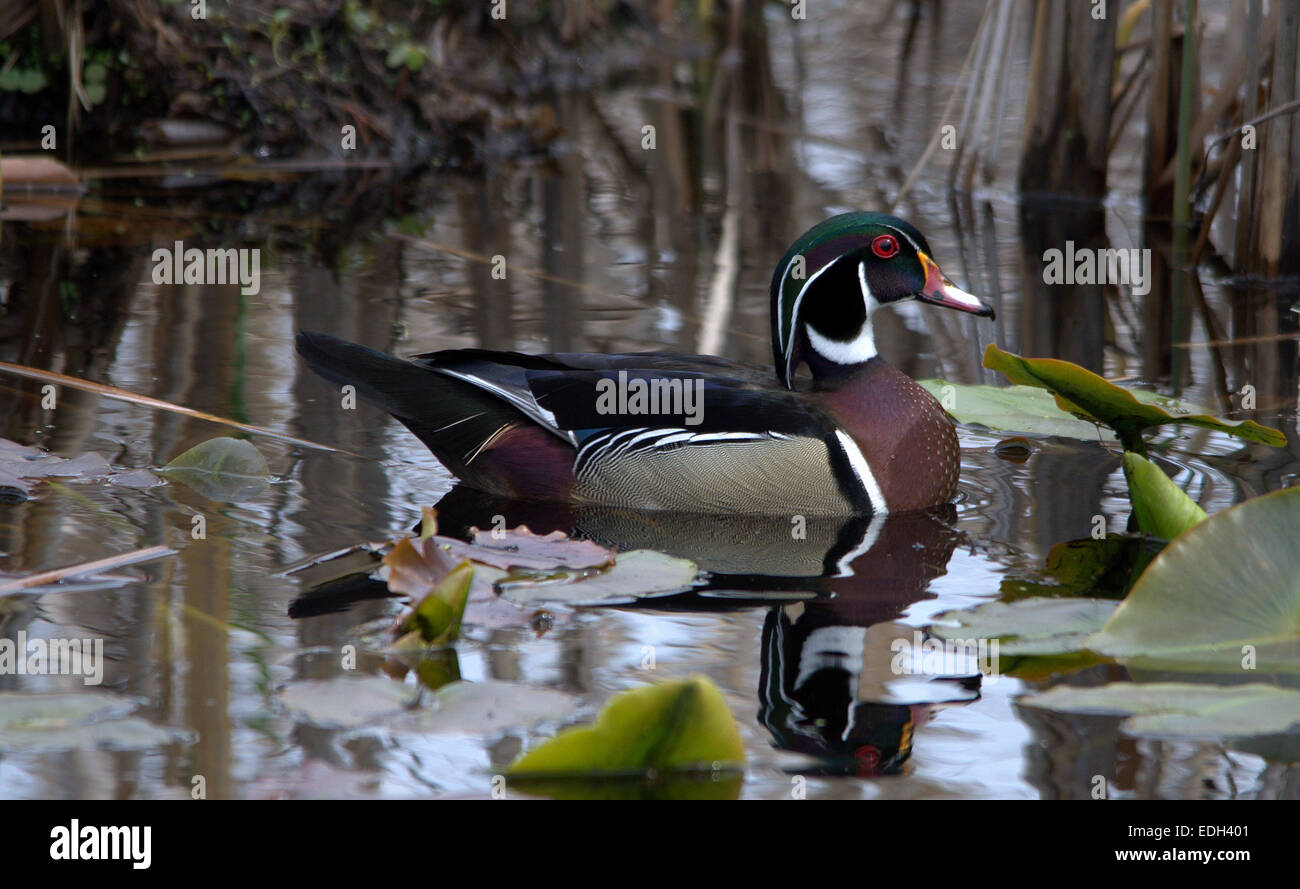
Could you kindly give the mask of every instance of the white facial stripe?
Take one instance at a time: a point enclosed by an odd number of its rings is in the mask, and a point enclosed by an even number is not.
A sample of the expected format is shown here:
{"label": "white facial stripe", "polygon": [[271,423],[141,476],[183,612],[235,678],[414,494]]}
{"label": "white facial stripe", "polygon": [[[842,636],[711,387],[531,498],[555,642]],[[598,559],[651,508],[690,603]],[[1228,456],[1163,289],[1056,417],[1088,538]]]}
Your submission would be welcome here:
{"label": "white facial stripe", "polygon": [[902,236],[912,247],[915,252],[923,252],[918,244],[904,231],[893,226],[886,225],[886,227]]}
{"label": "white facial stripe", "polygon": [[801,303],[809,287],[818,277],[834,264],[834,260],[820,268],[807,279],[797,295],[791,314],[791,328],[787,335],[783,327],[783,313],[778,310],[778,339],[782,347],[782,351],[786,358],[785,373],[788,379],[790,372],[790,365],[793,355],[793,335],[797,325]]}
{"label": "white facial stripe", "polygon": [[836,430],[836,437],[856,476],[866,492],[873,508],[873,513],[888,513],[888,508],[883,493],[859,447],[849,435],[841,430]]}

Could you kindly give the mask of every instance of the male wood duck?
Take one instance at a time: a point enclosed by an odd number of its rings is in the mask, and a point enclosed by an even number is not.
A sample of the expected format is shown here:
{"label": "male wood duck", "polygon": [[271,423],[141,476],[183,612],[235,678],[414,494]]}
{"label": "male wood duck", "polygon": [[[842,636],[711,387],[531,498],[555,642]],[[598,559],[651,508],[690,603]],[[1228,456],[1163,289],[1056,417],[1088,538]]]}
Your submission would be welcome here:
{"label": "male wood duck", "polygon": [[[509,498],[685,512],[787,515],[867,515],[927,508],[953,499],[959,474],[959,446],[951,419],[929,392],[878,357],[870,318],[880,306],[910,298],[991,318],[994,312],[976,297],[953,286],[939,269],[922,234],[906,221],[883,214],[856,212],[836,216],[813,227],[792,245],[775,270],[770,290],[774,377],[770,369],[713,356],[667,353],[534,355],[477,349],[445,350],[403,359],[320,333],[299,332],[296,349],[317,373],[385,409],[423,441],[450,471],[471,487]],[[811,372],[811,384],[795,380],[801,363]]]}

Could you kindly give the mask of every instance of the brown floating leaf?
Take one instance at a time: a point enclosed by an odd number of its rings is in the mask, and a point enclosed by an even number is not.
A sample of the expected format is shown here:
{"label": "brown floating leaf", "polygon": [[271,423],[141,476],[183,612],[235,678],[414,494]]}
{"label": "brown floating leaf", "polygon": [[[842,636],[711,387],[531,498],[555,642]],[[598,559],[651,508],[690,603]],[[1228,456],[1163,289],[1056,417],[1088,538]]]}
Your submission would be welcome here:
{"label": "brown floating leaf", "polygon": [[74,477],[86,479],[102,478],[110,474],[112,470],[107,461],[100,455],[93,453],[84,454],[74,458],[62,458],[30,446],[26,446],[0,438],[0,486],[14,487],[30,494],[33,484],[49,477]]}
{"label": "brown floating leaf", "polygon": [[0,439],[0,488],[5,490],[4,501],[20,501],[31,495],[38,483],[53,478],[75,479],[81,481],[106,480],[116,486],[141,488],[161,485],[166,483],[147,469],[124,469],[112,467],[104,457],[92,452],[69,458],[65,458],[5,439]]}
{"label": "brown floating leaf", "polygon": [[441,542],[449,546],[452,555],[507,570],[515,569],[536,570],[581,569],[607,566],[614,562],[614,552],[588,540],[573,540],[558,530],[545,535],[537,535],[523,525],[513,529],[498,531],[484,531],[473,528],[473,542],[469,544],[448,538],[440,538]]}

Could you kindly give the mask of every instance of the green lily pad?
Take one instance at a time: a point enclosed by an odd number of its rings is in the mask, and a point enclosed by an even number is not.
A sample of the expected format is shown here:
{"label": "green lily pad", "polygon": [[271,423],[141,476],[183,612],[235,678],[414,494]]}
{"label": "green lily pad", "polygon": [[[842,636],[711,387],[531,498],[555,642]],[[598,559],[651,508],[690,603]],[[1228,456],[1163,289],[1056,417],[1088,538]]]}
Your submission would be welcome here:
{"label": "green lily pad", "polygon": [[189,737],[189,731],[161,726],[130,714],[144,701],[108,692],[86,692],[59,694],[32,694],[4,692],[0,694],[0,752],[52,752],[89,749],[142,750],[163,746]]}
{"label": "green lily pad", "polygon": [[1135,517],[1139,530],[1162,539],[1170,540],[1206,519],[1207,513],[1181,489],[1153,462],[1133,452],[1124,452],[1123,464]]}
{"label": "green lily pad", "polygon": [[417,692],[410,685],[382,675],[359,676],[347,674],[326,679],[297,681],[280,690],[281,701],[294,717],[324,728],[350,730],[381,726],[392,732],[420,734],[450,734],[489,737],[508,731],[526,731],[543,722],[555,723],[574,709],[575,697],[562,691],[514,682],[491,680],[480,682],[453,681],[419,699],[421,706],[414,706]]}
{"label": "green lily pad", "polygon": [[1254,498],[1212,516],[1174,539],[1144,572],[1129,595],[1105,626],[1088,640],[1088,649],[1130,662],[1151,662],[1171,669],[1242,670],[1244,659],[1253,654],[1255,669],[1300,670],[1300,512],[1300,488],[1291,488]]}
{"label": "green lily pad", "polygon": [[[940,379],[925,379],[917,382],[938,399],[958,422],[999,432],[1071,438],[1086,441],[1117,441],[1116,436],[1111,430],[1092,419],[1083,419],[1061,409],[1052,393],[1040,387],[1025,385],[1000,386],[963,384]],[[1175,416],[1198,413],[1204,410],[1187,401],[1153,391],[1133,389],[1129,391],[1137,401],[1158,406]]]}
{"label": "green lily pad", "polygon": [[1094,423],[1077,418],[1061,410],[1050,393],[1040,388],[1019,385],[1007,386],[975,385],[955,383],[940,379],[918,380],[920,385],[938,399],[958,422],[968,425],[978,425],[995,431],[1066,437],[1089,441],[1114,439],[1113,434]]}
{"label": "green lily pad", "polygon": [[1286,446],[1286,437],[1278,430],[1250,421],[1230,421],[1203,414],[1172,414],[1159,405],[1140,400],[1131,392],[1076,364],[1058,359],[1026,358],[1000,350],[993,343],[986,347],[983,366],[1001,372],[1011,383],[1042,388],[1053,393],[1060,408],[1083,419],[1107,425],[1115,431],[1126,450],[1145,455],[1142,431],[1159,425],[1184,423],[1217,430],[1240,438],[1280,447]]}
{"label": "green lily pad", "polygon": [[1114,601],[1081,598],[1033,598],[1012,602],[990,602],[968,611],[951,611],[938,615],[929,630],[935,635],[948,640],[973,638],[998,639],[998,656],[1039,655],[1057,655],[1076,652],[1086,648],[1084,641],[1104,624],[1117,607]]}
{"label": "green lily pad", "polygon": [[1021,698],[1019,705],[1065,712],[1125,715],[1120,728],[1128,734],[1174,738],[1210,738],[1264,735],[1284,732],[1300,722],[1300,691],[1257,683],[1228,686],[1201,685],[1188,683],[1113,683],[1092,688],[1058,686],[1043,693]]}
{"label": "green lily pad", "polygon": [[179,481],[210,500],[237,503],[254,498],[266,488],[271,478],[269,467],[260,452],[249,442],[228,437],[219,437],[204,442],[178,456],[159,471],[170,480]]}
{"label": "green lily pad", "polygon": [[745,754],[734,719],[717,687],[705,677],[697,676],[679,680],[671,680],[626,691],[615,696],[601,711],[594,725],[569,728],[516,760],[506,772],[513,777],[590,777],[594,775],[642,775],[651,772],[691,771],[744,768]]}
{"label": "green lily pad", "polygon": [[634,550],[618,554],[612,567],[584,576],[566,572],[507,577],[497,582],[496,589],[503,598],[521,605],[544,601],[578,604],[606,604],[657,595],[668,595],[690,589],[699,574],[698,566],[692,561],[649,550]]}
{"label": "green lily pad", "polygon": [[345,675],[321,680],[307,680],[291,683],[280,691],[281,701],[289,711],[318,726],[332,728],[353,728],[375,723],[400,714],[414,696],[413,688],[383,676],[362,676]]}
{"label": "green lily pad", "polygon": [[410,730],[425,733],[453,734],[489,737],[508,731],[527,731],[542,723],[557,724],[576,707],[575,697],[560,690],[498,679],[475,682],[457,681],[441,687],[433,697],[433,709],[424,708],[404,714],[391,724],[395,730]]}

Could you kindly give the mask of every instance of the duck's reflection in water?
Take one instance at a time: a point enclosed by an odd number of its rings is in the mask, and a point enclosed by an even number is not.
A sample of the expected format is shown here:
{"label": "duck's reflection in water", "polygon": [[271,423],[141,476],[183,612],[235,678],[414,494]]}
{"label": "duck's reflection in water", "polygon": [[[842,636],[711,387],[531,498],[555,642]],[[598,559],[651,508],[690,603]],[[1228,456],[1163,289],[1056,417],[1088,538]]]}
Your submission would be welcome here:
{"label": "duck's reflection in water", "polygon": [[935,704],[966,702],[978,697],[980,677],[976,664],[964,658],[947,672],[910,672],[920,667],[918,630],[897,620],[912,603],[930,597],[929,584],[943,574],[960,535],[949,525],[950,514],[919,513],[876,519],[851,557],[841,560],[842,573],[825,578],[824,597],[774,608],[767,615],[763,628],[759,716],[780,748],[814,755],[819,764],[799,771],[811,774],[855,774],[863,777],[899,773],[910,756],[914,729],[926,720]]}
{"label": "duck's reflection in water", "polygon": [[649,548],[692,559],[709,574],[706,583],[690,594],[642,601],[636,607],[674,611],[711,611],[768,606],[762,637],[759,717],[780,749],[807,754],[815,759],[801,774],[885,775],[900,772],[911,753],[913,730],[927,718],[933,705],[966,702],[978,697],[980,678],[977,665],[967,658],[945,671],[915,673],[917,629],[898,620],[912,603],[932,597],[928,586],[944,573],[961,536],[953,527],[953,508],[869,518],[718,516],[637,511],[595,506],[522,503],[493,499],[461,486],[438,503],[439,532],[463,537],[473,528],[526,525],[537,534],[557,530],[624,551]]}

